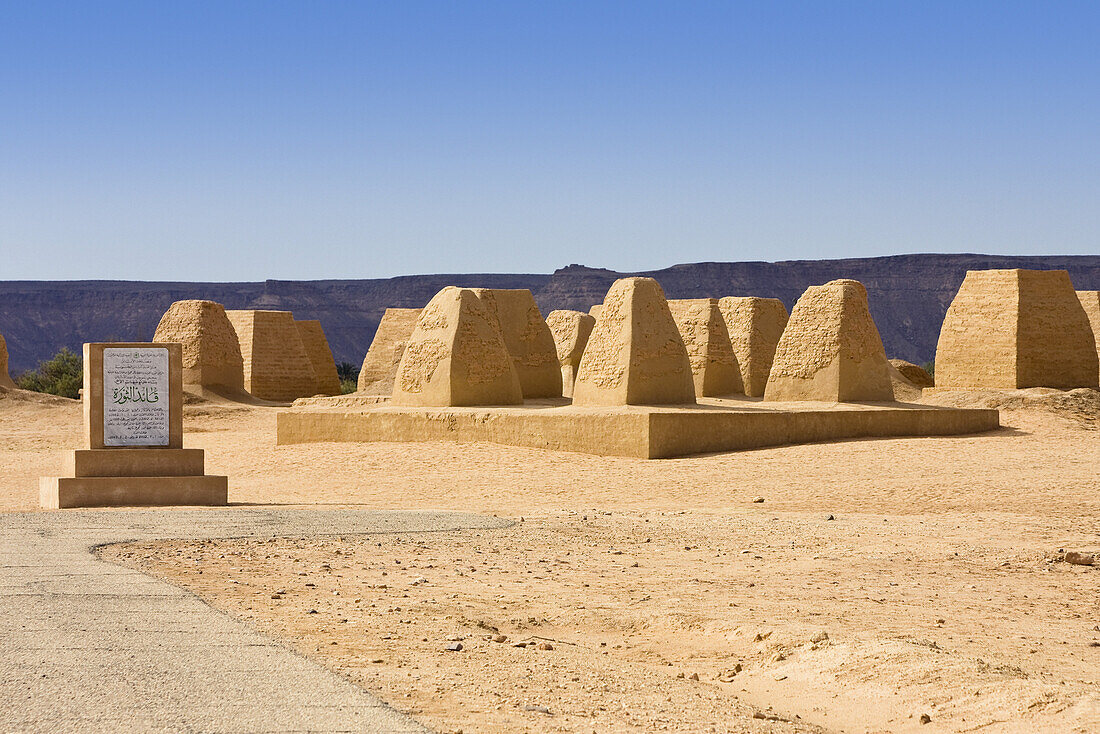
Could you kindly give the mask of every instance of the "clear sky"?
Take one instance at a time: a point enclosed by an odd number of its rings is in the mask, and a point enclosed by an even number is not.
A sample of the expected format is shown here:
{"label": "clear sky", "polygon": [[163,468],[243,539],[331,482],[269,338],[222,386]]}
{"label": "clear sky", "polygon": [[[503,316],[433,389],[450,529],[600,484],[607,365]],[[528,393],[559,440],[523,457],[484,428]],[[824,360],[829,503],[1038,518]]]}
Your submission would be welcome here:
{"label": "clear sky", "polygon": [[1100,2],[665,2],[276,2],[52,2],[0,0],[0,279],[105,278],[195,280],[355,278],[430,272],[546,272],[573,262],[622,270],[653,269],[681,262],[800,259],[928,252],[1100,254]]}

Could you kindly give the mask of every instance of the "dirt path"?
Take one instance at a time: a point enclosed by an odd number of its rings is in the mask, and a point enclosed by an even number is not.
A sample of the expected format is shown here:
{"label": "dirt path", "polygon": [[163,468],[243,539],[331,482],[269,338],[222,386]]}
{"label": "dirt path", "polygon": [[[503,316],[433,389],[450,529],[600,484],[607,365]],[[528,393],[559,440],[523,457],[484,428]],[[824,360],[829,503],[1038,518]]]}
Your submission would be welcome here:
{"label": "dirt path", "polygon": [[[1037,410],[1006,411],[1002,430],[982,436],[854,441],[659,461],[606,458],[486,445],[404,444],[274,446],[274,411],[198,407],[187,410],[188,445],[207,448],[209,471],[229,474],[231,502],[341,504],[373,508],[451,508],[524,519],[511,529],[366,541],[309,539],[162,544],[108,549],[109,556],[164,577],[321,661],[420,720],[444,730],[569,731],[830,730],[853,731],[1097,731],[1100,723],[1100,570],[1058,562],[1061,549],[1100,549],[1100,430]],[[79,407],[0,405],[0,500],[10,508],[33,506],[36,476],[56,470],[56,450],[74,445],[79,435]]]}

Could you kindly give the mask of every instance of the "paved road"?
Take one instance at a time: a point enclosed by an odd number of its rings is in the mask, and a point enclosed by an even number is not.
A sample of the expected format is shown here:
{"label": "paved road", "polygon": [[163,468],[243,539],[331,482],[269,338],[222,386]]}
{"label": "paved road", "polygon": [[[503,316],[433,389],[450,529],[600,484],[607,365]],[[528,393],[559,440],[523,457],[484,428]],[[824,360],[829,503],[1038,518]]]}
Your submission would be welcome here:
{"label": "paved road", "polygon": [[135,571],[99,561],[90,553],[96,545],[127,540],[420,532],[504,526],[506,521],[464,513],[252,508],[73,511],[0,515],[0,732],[124,732],[128,731],[225,732],[314,731],[423,732],[424,728],[349,682],[209,606],[190,593]]}

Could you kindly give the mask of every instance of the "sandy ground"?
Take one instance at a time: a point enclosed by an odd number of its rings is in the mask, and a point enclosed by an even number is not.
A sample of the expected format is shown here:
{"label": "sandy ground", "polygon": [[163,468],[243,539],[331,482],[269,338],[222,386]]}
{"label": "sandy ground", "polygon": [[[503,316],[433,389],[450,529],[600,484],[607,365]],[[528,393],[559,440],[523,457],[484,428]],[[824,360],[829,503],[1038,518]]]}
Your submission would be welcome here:
{"label": "sandy ground", "polygon": [[[107,548],[107,556],[167,578],[292,645],[443,731],[791,731],[1100,731],[1100,568],[1064,563],[1061,550],[1100,550],[1100,434],[1092,417],[1068,419],[1022,404],[1001,416],[1006,428],[984,436],[852,441],[661,461],[594,457],[488,445],[406,444],[274,446],[274,410],[189,405],[186,415],[187,445],[207,448],[208,472],[229,474],[231,502],[363,505],[372,508],[455,508],[516,518],[510,529],[453,534],[144,544]],[[80,406],[0,399],[0,501],[6,509],[33,509],[38,476],[58,471],[57,450],[78,445]]]}

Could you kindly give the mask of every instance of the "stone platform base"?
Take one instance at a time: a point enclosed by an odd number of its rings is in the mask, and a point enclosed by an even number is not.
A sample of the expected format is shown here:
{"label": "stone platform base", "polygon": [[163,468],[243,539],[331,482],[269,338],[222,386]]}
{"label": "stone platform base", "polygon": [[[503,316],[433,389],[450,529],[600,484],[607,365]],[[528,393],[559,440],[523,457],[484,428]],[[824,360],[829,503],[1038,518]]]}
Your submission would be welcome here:
{"label": "stone platform base", "polygon": [[46,509],[116,506],[227,505],[227,476],[199,476],[151,477],[41,477],[40,482],[40,506]]}
{"label": "stone platform base", "polygon": [[899,403],[863,404],[777,403],[745,399],[705,399],[696,406],[581,408],[554,401],[529,402],[524,407],[418,408],[383,405],[355,410],[304,408],[281,412],[277,418],[277,444],[282,445],[313,442],[411,442],[434,441],[483,442],[611,456],[663,458],[854,438],[971,434],[999,428],[999,415],[996,410],[951,408]]}
{"label": "stone platform base", "polygon": [[82,507],[168,505],[227,505],[227,476],[204,475],[204,451],[200,449],[113,448],[109,449],[84,449],[64,452],[62,458],[63,473],[68,476],[40,478],[40,506],[46,509]]}

